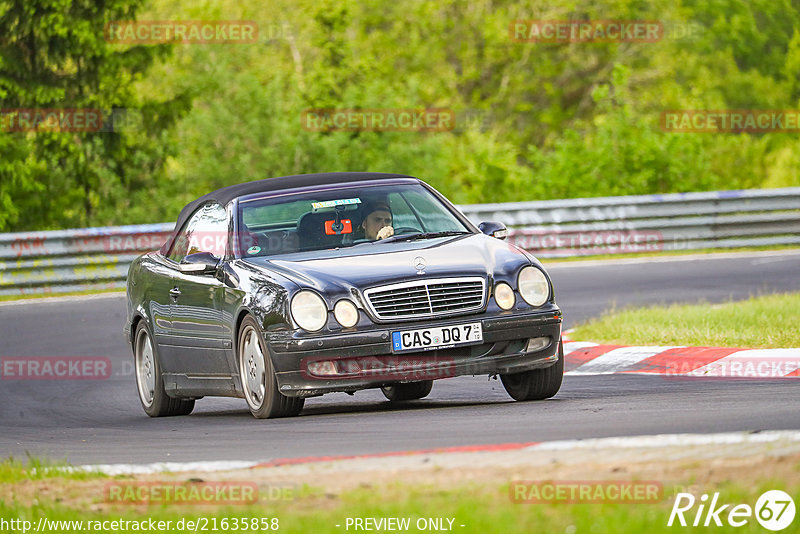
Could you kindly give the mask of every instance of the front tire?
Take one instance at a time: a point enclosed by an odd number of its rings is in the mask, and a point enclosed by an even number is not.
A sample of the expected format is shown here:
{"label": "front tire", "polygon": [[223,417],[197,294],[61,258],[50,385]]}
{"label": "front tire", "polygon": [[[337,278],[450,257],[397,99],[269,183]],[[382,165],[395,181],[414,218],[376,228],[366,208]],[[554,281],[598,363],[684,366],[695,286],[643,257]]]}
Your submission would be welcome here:
{"label": "front tire", "polygon": [[258,325],[253,317],[248,315],[242,322],[237,346],[240,376],[244,395],[253,416],[260,419],[295,416],[302,410],[304,403],[303,398],[285,396],[279,392],[276,375]]}
{"label": "front tire", "polygon": [[157,350],[145,322],[140,321],[136,329],[134,348],[134,366],[139,397],[140,401],[145,412],[151,417],[186,415],[191,413],[195,405],[195,399],[183,399],[169,397],[165,392],[162,373]]}
{"label": "front tire", "polygon": [[404,401],[420,399],[425,397],[431,392],[433,384],[432,380],[425,381],[397,384],[381,387],[381,390],[386,398],[390,401]]}
{"label": "front tire", "polygon": [[563,380],[564,364],[563,343],[559,340],[558,359],[556,363],[548,368],[531,370],[519,373],[505,374],[500,375],[503,385],[509,395],[515,400],[519,401],[542,400],[552,397],[559,391]]}

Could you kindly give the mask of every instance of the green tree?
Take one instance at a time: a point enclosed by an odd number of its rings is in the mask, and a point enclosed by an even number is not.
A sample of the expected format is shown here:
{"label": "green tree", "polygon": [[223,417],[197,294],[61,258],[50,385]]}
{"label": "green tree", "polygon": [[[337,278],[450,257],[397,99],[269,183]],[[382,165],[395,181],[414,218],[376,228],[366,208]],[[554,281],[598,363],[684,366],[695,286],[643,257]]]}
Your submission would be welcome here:
{"label": "green tree", "polygon": [[[0,150],[3,156],[0,166],[0,204],[4,209],[0,221],[0,229],[36,229],[109,224],[132,219],[124,211],[129,200],[145,191],[151,191],[164,164],[169,148],[163,141],[164,131],[190,106],[187,95],[178,95],[167,101],[158,101],[141,96],[134,87],[157,58],[164,58],[171,50],[166,46],[123,46],[110,44],[105,37],[105,25],[112,21],[134,19],[141,0],[111,0],[99,4],[92,0],[5,0],[0,3],[0,106],[4,109],[94,109],[103,112],[104,126],[101,131],[0,131]],[[135,131],[119,131],[119,119],[123,114],[142,117]]]}
{"label": "green tree", "polygon": [[[212,189],[252,179],[307,172],[357,170],[401,172],[421,176],[457,202],[496,202],[550,198],[800,185],[800,139],[785,133],[739,134],[673,133],[660,130],[661,111],[685,109],[796,109],[800,103],[800,7],[792,0],[695,0],[644,2],[637,0],[426,0],[353,2],[345,0],[271,0],[266,10],[262,0],[151,0],[146,4],[113,0],[96,9],[88,0],[0,1],[0,98],[3,106],[84,106],[131,109],[142,115],[140,128],[115,134],[0,134],[0,228],[30,228],[171,220],[184,203]],[[261,28],[258,44],[175,45],[170,56],[164,47],[109,46],[100,38],[105,20],[132,18],[136,13],[144,20],[255,20]],[[401,132],[312,132],[302,127],[301,114],[309,108],[416,108],[438,107],[487,116],[485,123],[439,133]],[[516,42],[509,33],[510,24],[516,20],[659,20],[669,32],[658,42]],[[682,27],[693,30],[685,37],[668,30]]]}

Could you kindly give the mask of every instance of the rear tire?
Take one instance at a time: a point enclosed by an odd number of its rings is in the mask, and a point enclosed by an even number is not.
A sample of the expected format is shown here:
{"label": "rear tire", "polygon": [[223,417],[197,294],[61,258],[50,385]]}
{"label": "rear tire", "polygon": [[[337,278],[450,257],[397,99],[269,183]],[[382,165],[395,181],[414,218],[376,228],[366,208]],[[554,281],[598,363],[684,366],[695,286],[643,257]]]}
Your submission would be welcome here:
{"label": "rear tire", "polygon": [[386,398],[390,401],[404,401],[420,399],[425,397],[431,392],[433,384],[432,380],[425,381],[397,384],[382,387],[381,390]]}
{"label": "rear tire", "polygon": [[245,398],[254,417],[261,419],[295,416],[299,414],[304,404],[304,398],[284,396],[279,390],[276,376],[267,347],[258,325],[253,317],[248,315],[241,323],[237,349],[240,377]]}
{"label": "rear tire", "polygon": [[145,412],[151,417],[187,415],[191,413],[195,405],[195,399],[183,399],[169,397],[165,392],[162,373],[157,350],[157,345],[153,343],[152,338],[144,320],[138,323],[136,330],[134,346],[134,367],[139,398]]}
{"label": "rear tire", "polygon": [[559,340],[558,357],[557,363],[547,368],[532,370],[519,373],[505,374],[500,375],[503,385],[509,395],[515,400],[519,401],[542,400],[552,397],[559,391],[563,379],[564,365],[563,344]]}

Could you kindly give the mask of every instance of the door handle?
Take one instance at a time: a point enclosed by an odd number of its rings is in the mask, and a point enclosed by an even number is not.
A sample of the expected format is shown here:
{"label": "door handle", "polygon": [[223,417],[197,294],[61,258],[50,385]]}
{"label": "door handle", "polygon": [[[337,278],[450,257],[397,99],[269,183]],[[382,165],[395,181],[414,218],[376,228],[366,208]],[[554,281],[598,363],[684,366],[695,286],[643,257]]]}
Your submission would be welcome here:
{"label": "door handle", "polygon": [[181,291],[176,287],[169,291],[170,296],[174,299],[176,299],[181,295]]}

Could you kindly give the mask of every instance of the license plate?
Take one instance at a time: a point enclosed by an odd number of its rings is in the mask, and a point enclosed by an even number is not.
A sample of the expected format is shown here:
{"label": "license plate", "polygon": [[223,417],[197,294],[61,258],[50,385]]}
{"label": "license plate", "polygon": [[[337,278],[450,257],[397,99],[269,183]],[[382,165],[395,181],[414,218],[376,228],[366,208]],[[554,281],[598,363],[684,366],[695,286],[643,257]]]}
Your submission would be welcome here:
{"label": "license plate", "polygon": [[410,351],[423,351],[448,348],[463,345],[474,344],[482,342],[482,333],[481,322],[467,324],[446,326],[404,331],[396,331],[392,333],[392,342],[393,352]]}

